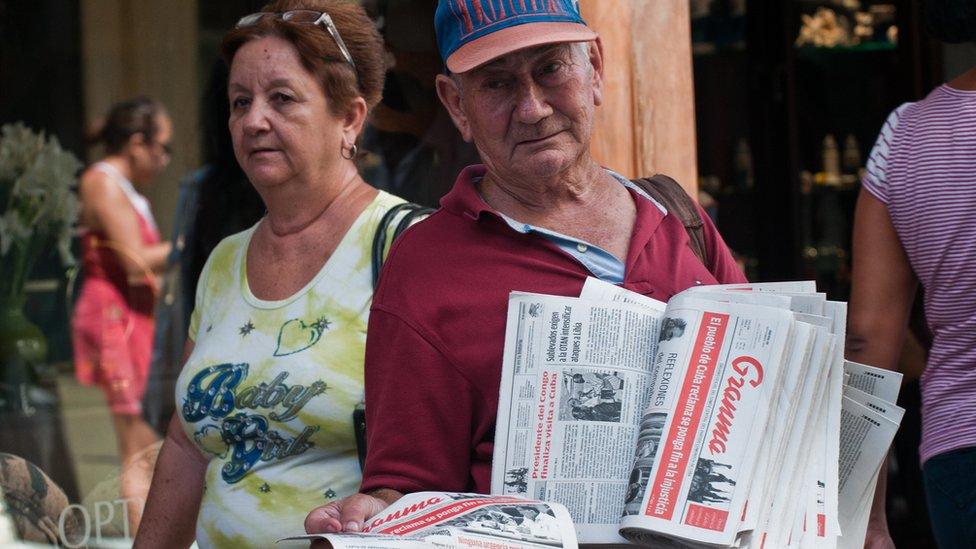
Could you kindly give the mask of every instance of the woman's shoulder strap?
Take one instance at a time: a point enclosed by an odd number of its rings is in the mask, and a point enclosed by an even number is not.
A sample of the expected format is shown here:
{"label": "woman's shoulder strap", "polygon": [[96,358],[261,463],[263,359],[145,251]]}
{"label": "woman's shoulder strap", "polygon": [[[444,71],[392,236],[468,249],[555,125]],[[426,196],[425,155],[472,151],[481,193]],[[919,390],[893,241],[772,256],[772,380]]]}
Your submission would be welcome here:
{"label": "woman's shoulder strap", "polygon": [[[372,281],[374,290],[378,284],[379,274],[387,252],[392,243],[415,221],[430,214],[435,210],[431,208],[410,202],[404,202],[391,207],[383,216],[377,226],[374,236],[371,251]],[[391,235],[390,227],[397,223]]]}

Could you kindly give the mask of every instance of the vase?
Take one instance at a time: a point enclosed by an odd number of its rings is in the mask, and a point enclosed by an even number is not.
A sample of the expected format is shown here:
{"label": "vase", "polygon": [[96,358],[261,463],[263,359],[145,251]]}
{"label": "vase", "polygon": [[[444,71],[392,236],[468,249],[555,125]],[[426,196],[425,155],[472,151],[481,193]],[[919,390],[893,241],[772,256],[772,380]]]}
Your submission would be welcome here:
{"label": "vase", "polygon": [[73,461],[68,450],[62,422],[62,414],[56,379],[40,374],[47,356],[47,340],[40,328],[29,320],[24,313],[25,297],[14,299],[0,298],[0,451],[19,456],[32,462],[53,479],[67,494],[71,501],[78,501],[78,493]]}
{"label": "vase", "polygon": [[11,299],[0,298],[0,386],[2,393],[3,407],[16,410],[29,415],[32,409],[31,389],[38,385],[37,366],[43,363],[47,354],[47,341],[39,327],[27,319],[23,311],[25,300],[24,296]]}

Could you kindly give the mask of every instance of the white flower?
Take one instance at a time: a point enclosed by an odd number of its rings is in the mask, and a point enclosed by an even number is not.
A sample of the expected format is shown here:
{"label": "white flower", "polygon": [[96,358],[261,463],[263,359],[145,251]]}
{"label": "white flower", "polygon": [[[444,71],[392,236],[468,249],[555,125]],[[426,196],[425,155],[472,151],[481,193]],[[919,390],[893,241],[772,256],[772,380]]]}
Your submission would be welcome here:
{"label": "white flower", "polygon": [[[71,228],[77,217],[79,208],[74,189],[77,183],[77,174],[82,165],[73,154],[63,149],[56,138],[47,139],[43,133],[36,133],[19,122],[0,127],[0,261],[9,269],[3,269],[0,278],[14,277],[21,281],[29,272],[7,272],[14,264],[22,266],[22,270],[28,270],[39,255],[56,247],[66,265],[74,262],[70,254]],[[20,262],[7,261],[10,253],[19,254]],[[0,286],[4,285],[5,280],[0,280]]]}

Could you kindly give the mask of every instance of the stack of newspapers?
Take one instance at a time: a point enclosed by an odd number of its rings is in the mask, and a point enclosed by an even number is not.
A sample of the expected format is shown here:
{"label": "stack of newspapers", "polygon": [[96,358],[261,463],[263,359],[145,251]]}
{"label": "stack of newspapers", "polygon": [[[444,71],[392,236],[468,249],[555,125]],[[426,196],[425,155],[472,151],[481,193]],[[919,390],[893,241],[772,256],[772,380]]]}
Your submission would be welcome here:
{"label": "stack of newspapers", "polygon": [[278,540],[302,543],[283,544],[278,547],[308,547],[308,541],[325,541],[324,546],[333,549],[427,549],[431,547],[449,549],[508,549],[541,548],[577,549],[578,545],[572,520],[565,508],[557,503],[535,501],[520,497],[466,493],[417,492],[406,495],[365,522],[362,532],[335,534],[302,534]]}
{"label": "stack of newspapers", "polygon": [[666,304],[590,278],[578,298],[514,292],[510,297],[492,479],[492,493],[555,502],[568,508],[581,543],[629,543],[674,547],[723,546],[762,548],[862,547],[879,469],[904,413],[894,404],[900,384],[900,374],[844,361],[845,303],[830,301],[809,282],[694,287],[675,296]]}

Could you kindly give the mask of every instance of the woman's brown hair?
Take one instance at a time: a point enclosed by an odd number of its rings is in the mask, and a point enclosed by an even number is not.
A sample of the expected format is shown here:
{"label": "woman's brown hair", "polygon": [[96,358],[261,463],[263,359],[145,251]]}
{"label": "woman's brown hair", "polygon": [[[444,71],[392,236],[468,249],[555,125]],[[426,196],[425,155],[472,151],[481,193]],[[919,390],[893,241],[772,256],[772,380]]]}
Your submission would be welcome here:
{"label": "woman's brown hair", "polygon": [[247,42],[269,36],[279,37],[291,43],[296,49],[304,67],[318,78],[325,94],[329,98],[333,114],[339,116],[344,114],[346,106],[356,97],[362,96],[369,108],[375,106],[381,98],[386,67],[386,59],[382,39],[369,17],[358,4],[340,0],[277,0],[264,6],[261,11],[277,13],[293,10],[310,10],[328,13],[354,61],[355,69],[347,63],[335,41],[327,31],[319,25],[287,22],[277,18],[265,17],[252,26],[232,29],[225,34],[221,48],[223,59],[230,66],[238,49]]}
{"label": "woman's brown hair", "polygon": [[107,154],[116,154],[124,149],[132,135],[142,134],[147,142],[153,142],[159,130],[157,121],[159,116],[166,116],[166,111],[161,103],[144,96],[139,96],[112,105],[107,115],[102,119],[95,123],[88,133],[87,140],[90,145],[104,144]]}

